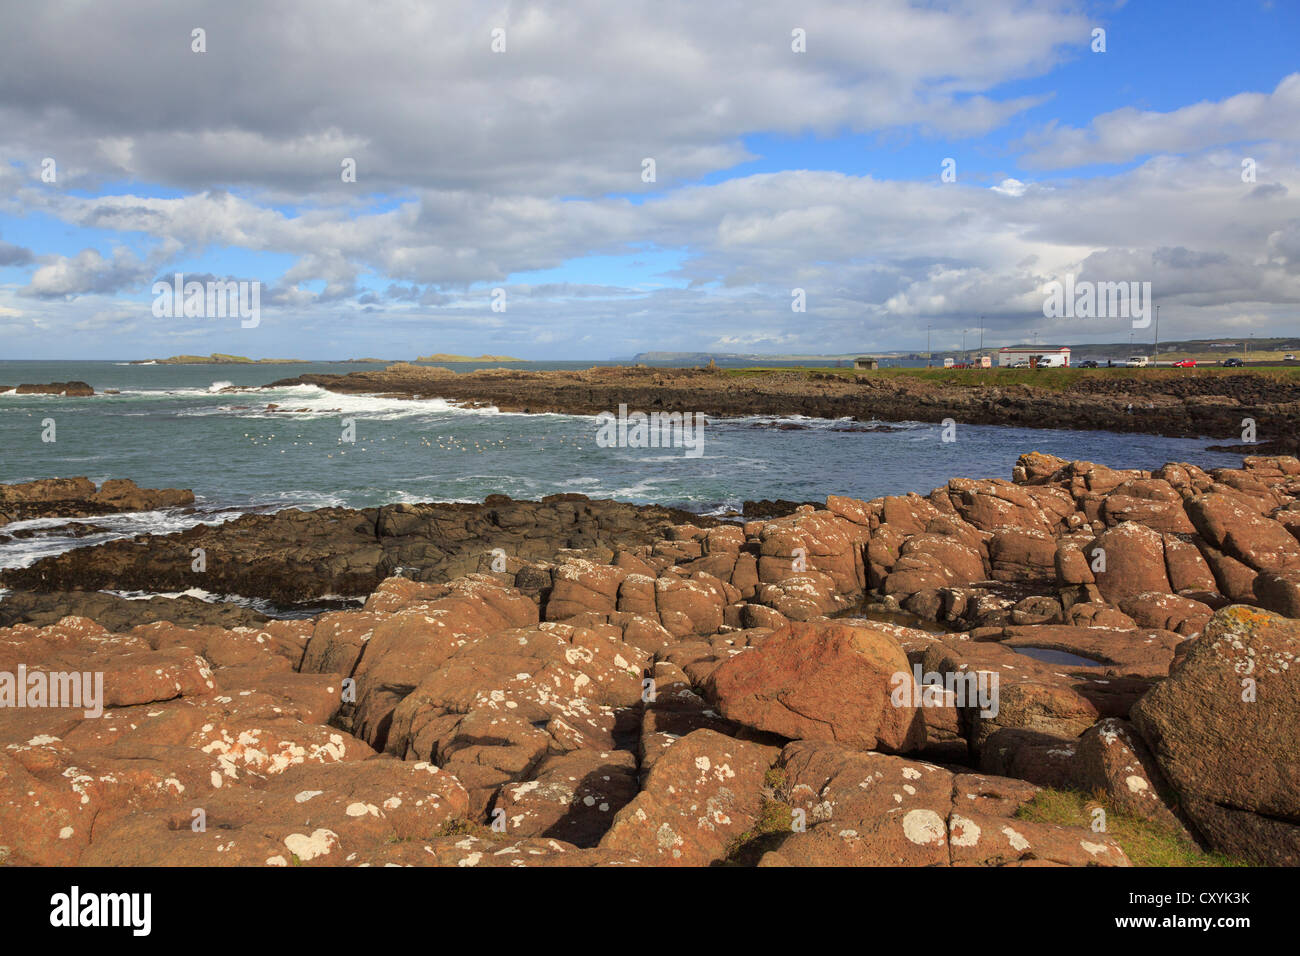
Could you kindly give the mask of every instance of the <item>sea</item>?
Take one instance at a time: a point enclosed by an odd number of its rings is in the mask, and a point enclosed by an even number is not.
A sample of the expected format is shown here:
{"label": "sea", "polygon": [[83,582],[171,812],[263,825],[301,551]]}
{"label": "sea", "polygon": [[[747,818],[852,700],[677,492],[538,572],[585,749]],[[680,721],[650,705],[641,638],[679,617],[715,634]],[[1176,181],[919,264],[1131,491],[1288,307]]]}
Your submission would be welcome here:
{"label": "sea", "polygon": [[[339,395],[310,385],[253,390],[267,383],[308,373],[341,373],[379,367],[349,363],[300,363],[277,365],[176,365],[94,361],[0,361],[0,386],[84,380],[98,393],[88,398],[0,394],[0,483],[52,477],[131,478],[143,487],[192,489],[198,501],[194,510],[146,512],[82,519],[105,530],[79,537],[44,530],[68,523],[61,518],[16,522],[0,528],[0,567],[24,566],[46,555],[141,533],[167,533],[196,524],[227,521],[243,513],[341,506],[359,508],[397,502],[476,502],[493,493],[532,499],[556,493],[669,505],[708,515],[738,510],[746,499],[824,500],[829,493],[867,499],[885,494],[926,493],[955,477],[1009,477],[1018,456],[1031,450],[1123,468],[1154,468],[1174,460],[1207,467],[1240,466],[1241,456],[1207,451],[1212,440],[1086,431],[959,425],[946,435],[939,424],[892,421],[895,431],[847,431],[848,421],[759,415],[709,420],[698,458],[687,448],[602,447],[596,416],[515,413],[457,407],[453,402]],[[592,362],[512,364],[525,369],[587,368]],[[448,367],[464,372],[482,366],[459,362]]]}

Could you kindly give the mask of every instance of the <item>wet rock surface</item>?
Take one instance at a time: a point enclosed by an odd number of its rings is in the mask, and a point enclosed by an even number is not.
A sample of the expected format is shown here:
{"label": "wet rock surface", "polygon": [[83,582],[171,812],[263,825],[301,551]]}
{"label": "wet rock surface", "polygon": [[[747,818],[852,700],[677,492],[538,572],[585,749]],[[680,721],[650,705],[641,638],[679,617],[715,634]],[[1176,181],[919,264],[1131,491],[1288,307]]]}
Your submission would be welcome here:
{"label": "wet rock surface", "polygon": [[28,519],[52,517],[82,517],[190,506],[195,500],[192,491],[180,489],[142,489],[129,479],[108,480],[98,487],[86,477],[65,479],[44,479],[17,484],[0,485],[0,526]]}
{"label": "wet rock surface", "polygon": [[0,392],[12,391],[17,394],[44,394],[67,397],[89,397],[95,394],[94,389],[87,383],[80,381],[71,381],[40,384],[27,383],[14,386],[0,385]]}
{"label": "wet rock surface", "polygon": [[[184,591],[195,587],[216,593],[263,598],[285,605],[331,596],[366,596],[390,575],[403,574],[419,580],[446,580],[491,564],[494,548],[514,559],[546,560],[565,550],[642,543],[658,537],[657,529],[686,519],[715,523],[674,509],[591,500],[579,495],[554,495],[540,502],[518,501],[495,495],[483,504],[397,504],[363,510],[328,508],[311,511],[290,509],[272,514],[251,514],[217,525],[200,525],[171,535],[149,535],[71,551],[0,573],[3,586],[34,591],[99,590]],[[195,548],[206,556],[202,570],[193,569]]]}

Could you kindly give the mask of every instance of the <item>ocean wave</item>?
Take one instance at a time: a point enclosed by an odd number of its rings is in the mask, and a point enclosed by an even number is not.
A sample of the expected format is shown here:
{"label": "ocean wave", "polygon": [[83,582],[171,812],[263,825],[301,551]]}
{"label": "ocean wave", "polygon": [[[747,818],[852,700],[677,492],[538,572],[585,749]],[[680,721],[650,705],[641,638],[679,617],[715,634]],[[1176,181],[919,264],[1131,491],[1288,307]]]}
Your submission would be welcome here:
{"label": "ocean wave", "polygon": [[185,590],[161,592],[105,590],[101,592],[132,601],[148,600],[157,597],[168,598],[191,597],[210,604],[231,604],[253,610],[272,618],[312,617],[324,610],[339,608],[346,606],[360,606],[367,596],[328,594],[297,605],[283,605],[264,598],[252,597],[236,594],[219,594],[199,588],[190,588]]}
{"label": "ocean wave", "polygon": [[466,408],[444,399],[399,399],[368,395],[352,395],[333,392],[311,385],[300,385],[269,389],[258,389],[238,392],[239,399],[231,402],[232,394],[215,389],[216,382],[203,396],[220,393],[227,400],[219,405],[186,409],[177,413],[182,416],[234,415],[241,418],[312,419],[352,416],[361,417],[369,421],[445,418],[451,416],[474,416],[485,417],[500,414],[496,407]]}
{"label": "ocean wave", "polygon": [[245,511],[232,509],[213,512],[182,513],[165,510],[134,512],[79,518],[55,517],[30,519],[9,523],[0,534],[26,530],[38,531],[73,524],[92,524],[106,529],[82,536],[54,534],[0,541],[0,568],[25,568],[41,559],[78,549],[145,534],[162,535],[184,530],[202,524],[221,524],[239,517]]}

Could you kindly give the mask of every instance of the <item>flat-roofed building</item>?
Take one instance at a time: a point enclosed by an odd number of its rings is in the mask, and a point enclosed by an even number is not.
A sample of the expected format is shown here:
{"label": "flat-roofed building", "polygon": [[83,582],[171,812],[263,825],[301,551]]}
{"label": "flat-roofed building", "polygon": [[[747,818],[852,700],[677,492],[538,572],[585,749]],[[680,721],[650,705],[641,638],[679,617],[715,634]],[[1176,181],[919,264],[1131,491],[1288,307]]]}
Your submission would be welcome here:
{"label": "flat-roofed building", "polygon": [[1012,367],[1018,364],[1058,367],[1070,367],[1071,347],[1048,347],[1018,346],[1002,348],[998,351],[998,367]]}

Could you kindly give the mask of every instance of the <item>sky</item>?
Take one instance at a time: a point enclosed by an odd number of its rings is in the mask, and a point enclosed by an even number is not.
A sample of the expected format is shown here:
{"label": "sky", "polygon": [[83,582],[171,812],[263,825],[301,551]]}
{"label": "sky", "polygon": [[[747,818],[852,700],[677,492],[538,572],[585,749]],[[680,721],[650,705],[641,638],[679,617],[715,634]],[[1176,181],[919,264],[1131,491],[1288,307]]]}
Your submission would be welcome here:
{"label": "sky", "polygon": [[[982,323],[986,345],[1144,341],[1155,333],[1120,315],[1048,317],[1043,306],[1052,281],[1150,283],[1163,339],[1300,335],[1300,1],[1064,2],[1053,0],[774,2],[642,0],[545,2],[321,0],[0,4],[0,359],[128,359],[211,352],[308,359],[490,353],[537,360],[618,358],[648,351],[845,354],[955,348]],[[157,284],[233,281],[258,292],[256,319],[167,308]]]}

